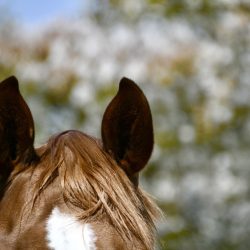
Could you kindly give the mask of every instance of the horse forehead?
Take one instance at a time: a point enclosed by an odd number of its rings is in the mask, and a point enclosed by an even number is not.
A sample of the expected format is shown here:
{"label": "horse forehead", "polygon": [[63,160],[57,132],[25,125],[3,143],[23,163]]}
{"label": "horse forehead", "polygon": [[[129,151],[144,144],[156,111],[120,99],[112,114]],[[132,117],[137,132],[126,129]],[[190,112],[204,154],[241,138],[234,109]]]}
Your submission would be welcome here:
{"label": "horse forehead", "polygon": [[57,250],[96,250],[96,242],[97,238],[95,233],[91,225],[87,223],[82,223],[78,222],[74,216],[64,213],[62,213],[56,206],[53,210],[47,221],[46,228],[48,246],[52,249]]}

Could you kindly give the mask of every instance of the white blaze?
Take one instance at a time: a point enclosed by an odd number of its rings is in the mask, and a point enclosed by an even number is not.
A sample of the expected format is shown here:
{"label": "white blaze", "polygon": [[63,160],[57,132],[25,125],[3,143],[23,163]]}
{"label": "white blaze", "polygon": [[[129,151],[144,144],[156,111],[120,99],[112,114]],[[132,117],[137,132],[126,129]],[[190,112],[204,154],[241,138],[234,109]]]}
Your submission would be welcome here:
{"label": "white blaze", "polygon": [[48,245],[51,249],[56,250],[96,250],[95,241],[96,241],[96,237],[92,229],[90,224],[82,224],[77,221],[73,216],[66,214],[61,213],[57,207],[53,209],[53,211],[48,219],[46,228],[47,230],[47,235]]}

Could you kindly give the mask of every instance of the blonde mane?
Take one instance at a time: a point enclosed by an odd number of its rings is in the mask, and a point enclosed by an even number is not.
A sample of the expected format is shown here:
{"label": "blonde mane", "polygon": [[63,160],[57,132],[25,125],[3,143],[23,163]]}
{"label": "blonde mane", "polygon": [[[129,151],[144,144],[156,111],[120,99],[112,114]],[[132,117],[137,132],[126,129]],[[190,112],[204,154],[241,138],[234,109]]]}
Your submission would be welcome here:
{"label": "blonde mane", "polygon": [[45,189],[49,188],[50,185],[57,177],[60,184],[60,188],[65,202],[71,209],[73,208],[78,219],[84,222],[93,222],[102,219],[108,218],[108,222],[114,227],[124,240],[132,240],[132,236],[136,236],[137,240],[143,245],[143,249],[152,250],[154,245],[155,231],[154,221],[160,216],[160,211],[150,197],[138,187],[133,184],[124,171],[103,149],[100,141],[77,131],[66,131],[50,139],[41,157],[45,163],[42,167],[44,168],[42,175],[36,186],[36,196],[41,195]]}

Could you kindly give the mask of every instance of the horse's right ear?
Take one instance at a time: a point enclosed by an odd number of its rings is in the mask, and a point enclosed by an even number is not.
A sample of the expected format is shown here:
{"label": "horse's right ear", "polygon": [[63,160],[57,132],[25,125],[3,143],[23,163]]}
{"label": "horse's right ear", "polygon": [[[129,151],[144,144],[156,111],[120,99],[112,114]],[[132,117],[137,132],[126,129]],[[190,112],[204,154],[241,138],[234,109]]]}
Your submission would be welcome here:
{"label": "horse's right ear", "polygon": [[30,110],[27,105],[20,93],[17,79],[13,75],[0,83],[0,182],[5,182],[13,168],[13,164],[14,160],[16,163],[21,162],[27,164],[33,160],[35,156],[35,153],[33,145],[34,141],[34,124],[32,116]]}
{"label": "horse's right ear", "polygon": [[144,168],[150,157],[153,147],[153,128],[151,111],[147,100],[143,92],[134,82],[127,78],[123,78],[120,83],[118,92],[108,106],[104,114],[102,122],[102,136],[104,149],[114,157],[117,162],[125,171],[132,182],[136,185],[138,184],[138,172]]}

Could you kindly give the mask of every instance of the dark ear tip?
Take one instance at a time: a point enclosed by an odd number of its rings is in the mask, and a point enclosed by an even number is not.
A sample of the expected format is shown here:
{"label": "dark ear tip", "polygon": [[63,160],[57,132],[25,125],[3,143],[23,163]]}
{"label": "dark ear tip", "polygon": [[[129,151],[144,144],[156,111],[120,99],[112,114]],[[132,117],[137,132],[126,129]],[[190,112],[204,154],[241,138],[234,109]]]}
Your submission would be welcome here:
{"label": "dark ear tip", "polygon": [[11,76],[7,78],[0,83],[0,87],[1,86],[4,88],[12,88],[17,90],[19,89],[18,85],[18,81],[16,77],[15,76]]}
{"label": "dark ear tip", "polygon": [[121,78],[120,83],[122,83],[128,81],[132,81],[132,80],[126,77],[122,77],[122,80]]}
{"label": "dark ear tip", "polygon": [[119,90],[132,89],[130,88],[135,89],[140,89],[134,81],[126,77],[123,77],[120,81],[119,86]]}
{"label": "dark ear tip", "polygon": [[9,77],[5,80],[9,80],[18,82],[17,78],[13,75]]}
{"label": "dark ear tip", "polygon": [[123,77],[120,81],[119,85],[121,89],[122,88],[127,86],[126,85],[136,84],[132,81],[132,80],[126,77]]}

